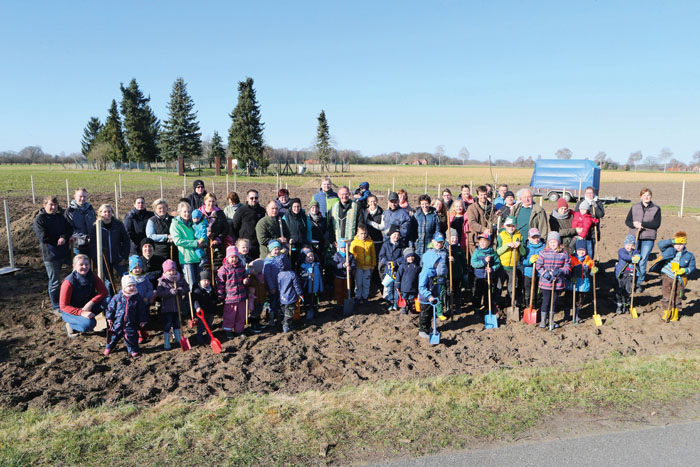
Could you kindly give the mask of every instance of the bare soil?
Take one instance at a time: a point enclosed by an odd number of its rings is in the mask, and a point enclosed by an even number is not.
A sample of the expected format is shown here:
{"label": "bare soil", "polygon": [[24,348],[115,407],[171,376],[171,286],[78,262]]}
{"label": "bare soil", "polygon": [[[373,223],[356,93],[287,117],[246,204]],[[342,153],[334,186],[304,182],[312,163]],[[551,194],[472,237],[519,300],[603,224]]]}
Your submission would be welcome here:
{"label": "bare soil", "polygon": [[[214,355],[208,345],[183,352],[178,348],[164,352],[162,332],[156,315],[152,315],[153,339],[142,345],[142,357],[130,359],[121,344],[111,356],[103,357],[105,334],[89,334],[68,340],[63,323],[49,312],[45,272],[31,224],[37,206],[18,198],[11,199],[16,263],[22,269],[14,275],[0,277],[0,404],[19,408],[73,405],[83,407],[121,402],[157,403],[169,396],[201,401],[213,396],[241,394],[250,391],[264,393],[279,391],[292,393],[313,389],[331,389],[360,382],[482,372],[508,366],[574,365],[615,354],[652,354],[697,347],[700,340],[700,321],[698,293],[692,280],[680,321],[667,324],[661,321],[660,278],[651,276],[644,294],[635,301],[642,315],[635,321],[629,315],[615,316],[613,303],[614,265],[626,231],[624,220],[628,208],[609,206],[602,226],[601,267],[598,283],[598,307],[605,324],[597,329],[591,320],[592,304],[587,304],[582,313],[584,321],[580,326],[567,323],[552,333],[521,323],[503,325],[497,330],[484,330],[482,319],[475,315],[468,301],[454,320],[441,323],[442,343],[432,348],[417,336],[417,318],[383,310],[378,295],[368,305],[356,308],[356,315],[346,318],[332,303],[322,302],[320,317],[291,334],[267,333],[225,341],[223,354]],[[689,250],[700,251],[698,220],[665,213],[660,235],[665,238],[681,228],[689,233]],[[316,188],[310,186],[292,193],[307,201]],[[262,200],[272,199],[273,186],[259,186]],[[638,194],[638,185],[616,185],[617,191]],[[223,342],[220,315],[215,319],[214,331]],[[6,244],[2,245],[0,264],[7,264]],[[176,200],[181,193],[172,190],[167,199]],[[109,198],[96,195],[93,205]],[[143,193],[150,200],[159,192]],[[692,186],[696,197],[700,190]]]}

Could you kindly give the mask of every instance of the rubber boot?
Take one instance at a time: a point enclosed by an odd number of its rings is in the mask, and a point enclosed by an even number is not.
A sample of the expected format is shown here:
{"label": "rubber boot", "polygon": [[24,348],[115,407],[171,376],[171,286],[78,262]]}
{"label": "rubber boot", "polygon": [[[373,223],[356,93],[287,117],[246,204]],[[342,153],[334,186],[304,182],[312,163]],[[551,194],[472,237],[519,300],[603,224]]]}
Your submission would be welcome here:
{"label": "rubber boot", "polygon": [[670,321],[678,321],[679,317],[679,312],[678,308],[673,308],[671,311],[671,316]]}
{"label": "rubber boot", "polygon": [[619,315],[623,313],[623,308],[624,304],[622,295],[620,294],[616,294],[616,314]]}
{"label": "rubber boot", "polygon": [[164,349],[166,350],[170,350],[171,348],[170,338],[170,334],[169,332],[165,332],[164,335]]}
{"label": "rubber boot", "polygon": [[174,329],[173,331],[175,340],[178,344],[181,338],[181,330],[179,329]]}
{"label": "rubber boot", "polygon": [[540,323],[539,327],[541,328],[545,328],[546,327],[547,313],[543,312],[540,312]]}

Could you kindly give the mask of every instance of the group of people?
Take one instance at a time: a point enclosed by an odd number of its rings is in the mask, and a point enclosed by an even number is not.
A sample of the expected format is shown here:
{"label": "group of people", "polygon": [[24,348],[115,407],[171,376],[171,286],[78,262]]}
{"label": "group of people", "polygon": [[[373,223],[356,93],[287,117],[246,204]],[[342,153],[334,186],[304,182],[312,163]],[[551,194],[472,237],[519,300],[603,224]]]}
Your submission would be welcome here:
{"label": "group of people", "polygon": [[[330,178],[323,178],[319,189],[306,204],[281,188],[276,198],[261,205],[257,189],[248,190],[243,203],[236,192],[229,193],[223,210],[201,180],[194,181],[191,195],[179,200],[172,214],[165,199],[156,199],[148,211],[144,197],[137,197],[123,222],[115,217],[111,205],[103,204],[95,211],[84,188],[78,188],[68,208],[62,211],[55,197],[48,196],[34,223],[48,277],[48,290],[53,312],[63,318],[69,338],[92,330],[96,324],[95,315],[104,311],[108,327],[107,356],[122,337],[131,356],[139,355],[139,344],[150,338],[146,329],[153,310],[161,317],[165,349],[171,348],[171,339],[180,340],[182,320],[188,315],[197,326],[196,341],[206,343],[214,314],[223,306],[223,330],[227,338],[243,334],[247,325],[254,334],[265,329],[291,332],[297,319],[314,320],[321,298],[332,298],[340,309],[348,298],[361,307],[381,289],[384,307],[404,314],[419,313],[418,328],[420,338],[427,338],[434,313],[441,321],[462,310],[469,297],[475,313],[485,313],[492,298],[496,314],[511,303],[541,307],[540,326],[546,327],[551,305],[555,307],[563,290],[578,298],[571,308],[564,306],[565,318],[578,322],[580,306],[592,289],[591,280],[597,272],[597,245],[605,209],[591,186],[573,208],[562,198],[550,214],[533,201],[533,192],[527,188],[514,193],[504,184],[478,186],[474,197],[466,184],[455,197],[447,187],[435,201],[428,194],[419,195],[417,207],[410,206],[407,191],[390,192],[384,209],[366,181],[353,191],[344,185],[335,192]],[[641,293],[646,282],[647,262],[661,224],[661,211],[645,187],[627,217],[628,235],[623,239],[615,269],[617,313],[628,312],[632,288]],[[660,241],[661,259],[651,267],[663,275],[663,297],[681,297],[687,278],[695,267],[694,257],[685,247],[688,237],[680,231],[671,239]],[[73,271],[61,282],[61,265],[72,261]],[[105,271],[104,282],[93,272],[98,266]]]}

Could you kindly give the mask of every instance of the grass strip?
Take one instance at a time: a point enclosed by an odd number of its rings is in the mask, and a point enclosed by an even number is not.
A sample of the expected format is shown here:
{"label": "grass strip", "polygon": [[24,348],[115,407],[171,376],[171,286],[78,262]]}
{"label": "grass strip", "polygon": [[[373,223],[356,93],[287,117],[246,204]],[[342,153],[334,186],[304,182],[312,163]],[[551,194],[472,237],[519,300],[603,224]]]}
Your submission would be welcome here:
{"label": "grass strip", "polygon": [[[638,357],[611,356],[603,360],[567,367],[499,369],[479,376],[462,375],[367,384],[327,392],[311,391],[295,395],[275,394],[265,395],[251,394],[196,403],[169,400],[154,406],[121,405],[100,407],[83,410],[62,408],[19,410],[0,408],[0,464],[5,465],[90,464],[133,465],[137,463],[199,465],[204,461],[235,465],[344,463],[366,457],[373,452],[421,455],[447,448],[463,448],[471,443],[517,434],[542,423],[550,416],[567,409],[582,409],[593,414],[600,410],[621,411],[651,403],[671,402],[700,392],[700,352]],[[321,457],[319,449],[324,442],[332,446],[326,457]]]}

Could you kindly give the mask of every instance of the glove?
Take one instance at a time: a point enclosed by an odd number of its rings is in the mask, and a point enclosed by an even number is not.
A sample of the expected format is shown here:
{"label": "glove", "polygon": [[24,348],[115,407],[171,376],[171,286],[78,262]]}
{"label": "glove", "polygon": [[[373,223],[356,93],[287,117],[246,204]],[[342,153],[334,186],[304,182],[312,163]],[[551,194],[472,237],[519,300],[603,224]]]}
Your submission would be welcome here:
{"label": "glove", "polygon": [[552,281],[553,277],[551,273],[548,271],[546,271],[541,277],[547,281]]}
{"label": "glove", "polygon": [[675,273],[678,275],[685,275],[686,273],[686,269],[684,268],[679,268],[677,272]]}
{"label": "glove", "polygon": [[537,262],[539,256],[537,255],[532,255],[529,260],[530,264],[533,264]]}
{"label": "glove", "polygon": [[672,263],[671,266],[672,271],[677,274],[679,274],[679,272],[678,272],[680,268],[678,263]]}
{"label": "glove", "polygon": [[640,260],[641,259],[640,255],[634,255],[632,258],[632,263],[637,264]]}
{"label": "glove", "polygon": [[598,270],[598,267],[594,266],[593,266],[590,271],[593,275],[597,274]]}
{"label": "glove", "polygon": [[555,277],[560,277],[565,276],[565,274],[563,270],[561,269],[556,269],[552,271],[552,276]]}
{"label": "glove", "polygon": [[172,295],[177,295],[178,291],[177,289],[170,289],[171,296]]}

